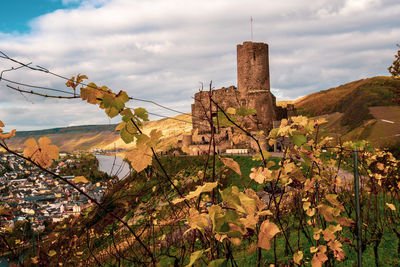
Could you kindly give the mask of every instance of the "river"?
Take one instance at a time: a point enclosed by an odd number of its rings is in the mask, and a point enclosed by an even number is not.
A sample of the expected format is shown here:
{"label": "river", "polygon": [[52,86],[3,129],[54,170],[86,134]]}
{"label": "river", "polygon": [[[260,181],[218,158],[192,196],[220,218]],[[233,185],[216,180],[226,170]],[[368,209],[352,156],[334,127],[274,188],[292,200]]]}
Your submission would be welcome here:
{"label": "river", "polygon": [[125,178],[130,172],[130,170],[129,165],[125,162],[124,162],[122,158],[118,156],[100,155],[95,155],[99,162],[99,167],[97,168],[101,171],[105,172],[110,175],[117,175],[118,178],[121,179]]}

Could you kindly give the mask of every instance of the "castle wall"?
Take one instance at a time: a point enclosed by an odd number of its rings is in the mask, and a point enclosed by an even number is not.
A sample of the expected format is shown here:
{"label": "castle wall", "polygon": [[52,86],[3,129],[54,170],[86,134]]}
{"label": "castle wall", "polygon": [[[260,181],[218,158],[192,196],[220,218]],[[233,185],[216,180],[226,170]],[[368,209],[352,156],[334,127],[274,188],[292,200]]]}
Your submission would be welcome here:
{"label": "castle wall", "polygon": [[[229,108],[233,108],[237,109],[243,107],[256,110],[256,114],[244,117],[239,123],[251,132],[255,132],[264,131],[265,137],[274,126],[274,122],[295,114],[294,106],[288,107],[288,109],[276,106],[276,98],[270,91],[269,61],[268,56],[268,45],[264,43],[245,42],[237,47],[237,65],[238,89],[233,86],[212,91],[212,98],[225,112]],[[187,138],[182,142],[186,144],[191,141],[191,146],[196,148],[201,153],[208,149],[211,132],[210,126],[208,120],[211,112],[213,120],[217,117],[217,106],[209,102],[209,91],[202,91],[195,94],[195,100],[192,106],[192,111],[193,133],[197,130],[197,136],[196,140]],[[215,123],[214,136],[217,144],[216,151],[223,152],[229,148],[250,148],[257,151],[258,147],[255,141],[248,137],[246,140],[239,143],[233,143],[232,137],[242,131],[234,127],[218,127]],[[267,144],[263,144],[261,149],[267,149]]]}

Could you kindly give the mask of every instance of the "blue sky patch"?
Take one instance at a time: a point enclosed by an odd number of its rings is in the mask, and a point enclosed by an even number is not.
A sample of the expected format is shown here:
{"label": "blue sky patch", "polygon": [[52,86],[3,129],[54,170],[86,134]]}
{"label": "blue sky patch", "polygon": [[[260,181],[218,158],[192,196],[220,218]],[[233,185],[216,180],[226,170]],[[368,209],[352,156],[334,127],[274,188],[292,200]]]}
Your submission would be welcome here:
{"label": "blue sky patch", "polygon": [[1,4],[0,19],[0,32],[5,33],[26,33],[30,31],[29,22],[33,19],[40,16],[54,11],[60,9],[67,9],[79,7],[80,1],[73,1],[51,0],[3,0]]}

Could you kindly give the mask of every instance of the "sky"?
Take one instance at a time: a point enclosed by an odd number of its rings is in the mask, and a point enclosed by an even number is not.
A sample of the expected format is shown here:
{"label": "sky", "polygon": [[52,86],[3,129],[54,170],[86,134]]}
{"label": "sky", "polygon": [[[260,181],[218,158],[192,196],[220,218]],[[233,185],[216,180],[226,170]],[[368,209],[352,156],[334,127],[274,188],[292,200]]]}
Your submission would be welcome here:
{"label": "sky", "polygon": [[[389,75],[387,68],[393,61],[397,50],[396,43],[400,43],[400,1],[396,0],[218,0],[184,0],[1,0],[0,21],[0,52],[34,67],[38,65],[65,77],[71,77],[80,73],[88,76],[90,82],[107,86],[115,91],[124,90],[132,97],[150,100],[183,112],[190,112],[193,96],[199,89],[202,83],[207,87],[211,80],[215,89],[237,85],[236,70],[236,45],[251,40],[250,16],[253,18],[253,41],[269,43],[271,90],[279,100],[293,100],[313,92],[327,89],[352,81],[374,76]],[[117,123],[116,119],[111,120],[96,106],[88,104],[79,99],[70,100],[46,98],[16,92],[8,88],[9,82],[0,80],[0,118],[6,126],[5,130],[30,130],[79,125]],[[3,78],[29,84],[65,90],[65,80],[51,75],[22,68],[17,70],[3,73]],[[130,101],[129,107],[144,107],[151,113],[172,117],[177,114],[146,102]],[[19,66],[12,62],[0,58],[0,71]],[[22,89],[32,90],[28,87],[18,86]],[[160,119],[152,114],[151,119]]]}

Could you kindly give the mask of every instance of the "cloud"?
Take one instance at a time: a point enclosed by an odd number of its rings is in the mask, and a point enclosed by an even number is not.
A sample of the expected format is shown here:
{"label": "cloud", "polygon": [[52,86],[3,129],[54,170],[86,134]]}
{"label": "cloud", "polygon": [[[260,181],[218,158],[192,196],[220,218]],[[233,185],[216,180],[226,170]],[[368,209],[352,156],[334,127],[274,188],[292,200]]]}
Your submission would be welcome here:
{"label": "cloud", "polygon": [[[90,79],[100,85],[106,85],[115,90],[125,90],[132,96],[156,101],[189,113],[193,94],[198,90],[200,81],[207,84],[211,79],[216,89],[223,86],[236,85],[236,45],[250,38],[250,15],[254,18],[253,28],[255,41],[269,42],[270,57],[271,87],[279,93],[278,98],[293,99],[315,91],[325,89],[368,76],[387,75],[386,67],[392,62],[400,34],[400,23],[398,19],[400,8],[398,1],[358,0],[360,1],[340,0],[335,1],[321,0],[307,2],[294,0],[267,2],[260,0],[239,1],[235,0],[196,1],[186,0],[184,6],[179,0],[109,0],[79,1],[80,7],[55,11],[30,21],[31,31],[26,34],[10,34],[0,33],[0,50],[25,62],[32,62],[69,77],[81,73],[88,75]],[[77,124],[109,123],[103,113],[86,110],[85,105],[69,104],[72,102],[34,98],[34,104],[44,106],[37,109],[18,93],[8,90],[3,80],[0,84],[0,103],[13,103],[19,107],[29,107],[29,112],[19,111],[17,120],[0,105],[1,115],[11,119],[16,127],[35,127],[34,123],[43,126]],[[48,87],[64,88],[64,81],[48,75],[25,70],[12,73],[8,72],[4,77]],[[145,106],[151,112],[167,115],[175,115],[153,105],[132,101],[132,105]],[[30,120],[30,112],[46,112],[45,120]],[[10,68],[12,64],[0,59],[0,69]],[[58,118],[64,110],[69,110],[67,116],[62,120]],[[82,116],[78,115],[81,109],[88,111]],[[64,4],[71,4],[73,0],[64,0]]]}

